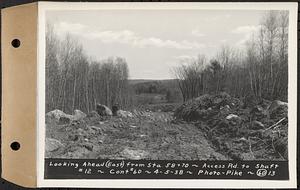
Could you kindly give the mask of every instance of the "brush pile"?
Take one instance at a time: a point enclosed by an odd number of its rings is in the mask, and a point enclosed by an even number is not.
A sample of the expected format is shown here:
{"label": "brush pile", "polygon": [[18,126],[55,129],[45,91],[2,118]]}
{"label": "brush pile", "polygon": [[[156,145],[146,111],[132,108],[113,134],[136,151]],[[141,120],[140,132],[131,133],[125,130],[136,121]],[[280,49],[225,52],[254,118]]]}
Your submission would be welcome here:
{"label": "brush pile", "polygon": [[241,160],[288,160],[288,107],[287,103],[276,100],[272,102],[263,99],[258,100],[250,96],[240,100],[225,93],[221,93],[216,95],[208,95],[206,94],[187,102],[176,109],[174,115],[177,121],[183,121],[193,123],[203,131],[212,144],[216,147],[217,151],[226,155],[232,159]]}

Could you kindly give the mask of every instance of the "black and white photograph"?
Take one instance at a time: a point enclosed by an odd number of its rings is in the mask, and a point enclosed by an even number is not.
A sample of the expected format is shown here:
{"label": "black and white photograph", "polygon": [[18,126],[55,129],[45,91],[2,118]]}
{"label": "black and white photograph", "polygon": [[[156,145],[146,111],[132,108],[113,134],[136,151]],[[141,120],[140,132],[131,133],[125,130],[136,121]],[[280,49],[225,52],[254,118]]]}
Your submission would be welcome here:
{"label": "black and white photograph", "polygon": [[45,76],[45,158],[82,159],[146,160],[249,160],[288,161],[288,112],[289,42],[289,10],[187,10],[181,9],[133,10],[119,9],[106,10],[50,10],[45,12],[46,27]]}

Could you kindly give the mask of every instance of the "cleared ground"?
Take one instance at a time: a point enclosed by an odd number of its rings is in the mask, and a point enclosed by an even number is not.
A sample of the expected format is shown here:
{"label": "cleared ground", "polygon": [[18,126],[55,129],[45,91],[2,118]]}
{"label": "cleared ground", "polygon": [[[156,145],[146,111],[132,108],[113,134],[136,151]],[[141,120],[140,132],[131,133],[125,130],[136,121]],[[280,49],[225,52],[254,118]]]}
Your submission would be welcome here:
{"label": "cleared ground", "polygon": [[115,116],[106,118],[94,116],[89,116],[84,119],[70,124],[60,125],[54,122],[47,123],[46,130],[46,137],[51,140],[54,139],[59,140],[49,144],[51,151],[46,152],[46,157],[57,158],[94,158],[102,159],[106,158],[113,159],[155,159],[178,160],[199,160],[216,159],[221,160],[228,159],[224,155],[217,153],[207,140],[201,130],[192,124],[182,123],[173,123],[172,112],[154,112],[136,111],[132,117],[123,118]]}

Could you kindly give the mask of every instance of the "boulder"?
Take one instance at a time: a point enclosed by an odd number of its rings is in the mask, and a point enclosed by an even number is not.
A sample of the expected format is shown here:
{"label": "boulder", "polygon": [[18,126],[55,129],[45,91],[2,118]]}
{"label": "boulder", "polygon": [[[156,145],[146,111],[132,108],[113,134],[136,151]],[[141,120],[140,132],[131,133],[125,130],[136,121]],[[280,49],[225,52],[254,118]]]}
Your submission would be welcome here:
{"label": "boulder", "polygon": [[[234,114],[229,114],[226,118],[227,122],[228,120],[231,127],[241,124],[242,120],[240,117]],[[227,130],[234,131],[238,129],[235,128],[231,128]],[[232,125],[234,126],[231,126]]]}
{"label": "boulder", "polygon": [[117,116],[126,118],[129,117],[133,117],[133,114],[131,112],[122,110],[118,110],[116,114],[117,114]]}
{"label": "boulder", "polygon": [[87,117],[90,118],[100,118],[100,115],[95,111],[90,111],[92,112],[88,113]]}
{"label": "boulder", "polygon": [[117,116],[117,112],[119,111],[119,106],[120,105],[116,104],[112,106],[112,112],[114,116]]}
{"label": "boulder", "polygon": [[58,122],[64,124],[68,123],[72,120],[74,119],[72,115],[67,114],[60,110],[56,109],[54,110],[49,112],[45,114],[46,122],[48,123],[52,121]]}
{"label": "boulder", "polygon": [[101,104],[97,104],[96,106],[96,110],[99,115],[102,116],[112,116],[112,111],[106,106]]}
{"label": "boulder", "polygon": [[87,115],[81,111],[79,110],[75,110],[74,113],[74,117],[73,115],[74,119],[73,117],[74,120],[79,120],[84,119]]}
{"label": "boulder", "polygon": [[59,141],[55,139],[51,138],[46,138],[45,143],[45,151],[47,152],[51,152],[57,150],[62,147],[63,147],[63,144]]}
{"label": "boulder", "polygon": [[287,116],[288,110],[288,103],[277,100],[276,100],[272,102],[268,108],[268,112],[270,116],[270,118],[274,119],[277,118],[282,118]]}
{"label": "boulder", "polygon": [[58,123],[58,125],[61,125],[70,124],[72,120],[71,121],[71,117],[60,117]]}

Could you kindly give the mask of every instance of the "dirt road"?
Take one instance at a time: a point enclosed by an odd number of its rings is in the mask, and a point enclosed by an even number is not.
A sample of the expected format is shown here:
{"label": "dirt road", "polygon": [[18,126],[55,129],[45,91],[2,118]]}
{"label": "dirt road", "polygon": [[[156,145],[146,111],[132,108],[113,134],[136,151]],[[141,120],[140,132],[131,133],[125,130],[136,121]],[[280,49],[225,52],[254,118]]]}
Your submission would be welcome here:
{"label": "dirt road", "polygon": [[46,151],[46,157],[57,158],[80,158],[103,159],[107,158],[112,159],[147,159],[190,160],[201,160],[214,159],[221,160],[228,159],[223,155],[216,152],[206,139],[202,132],[195,125],[184,123],[172,123],[172,113],[168,112],[136,112],[133,117],[122,118],[120,117],[109,117],[104,120],[97,117],[88,117],[83,120],[70,124],[60,125],[54,123],[47,123],[46,132],[46,136],[52,147],[47,149],[52,151]]}

